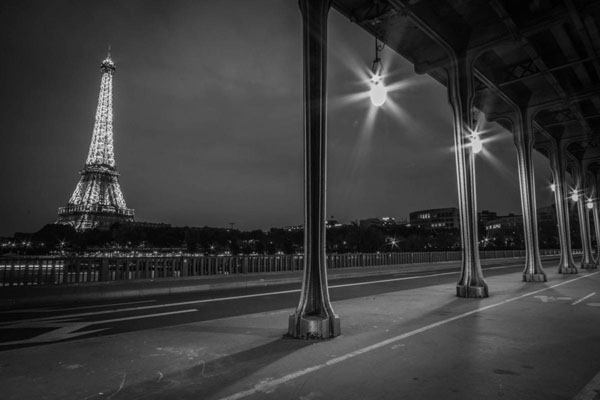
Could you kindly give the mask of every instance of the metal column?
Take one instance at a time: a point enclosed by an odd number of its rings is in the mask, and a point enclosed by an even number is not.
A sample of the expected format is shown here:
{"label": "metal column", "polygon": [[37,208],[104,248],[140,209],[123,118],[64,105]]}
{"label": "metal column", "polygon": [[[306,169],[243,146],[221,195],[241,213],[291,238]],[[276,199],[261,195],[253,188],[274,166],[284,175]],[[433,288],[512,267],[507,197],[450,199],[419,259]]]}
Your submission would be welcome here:
{"label": "metal column", "polygon": [[330,0],[299,0],[303,24],[304,105],[305,198],[304,259],[303,281],[300,300],[295,312],[289,319],[288,335],[296,338],[319,339],[334,337],[340,334],[340,320],[331,307],[328,291],[325,246],[326,192],[326,63],[327,41],[327,18],[330,5]]}
{"label": "metal column", "polygon": [[519,180],[521,202],[522,208],[525,245],[526,252],[525,267],[523,273],[523,281],[527,282],[540,281],[547,281],[546,275],[542,268],[539,250],[537,214],[535,192],[535,185],[534,170],[532,156],[534,137],[532,126],[533,118],[527,110],[518,110],[517,115],[518,115],[514,137],[517,153]]}
{"label": "metal column", "polygon": [[597,267],[593,259],[591,247],[590,227],[589,214],[585,203],[589,193],[587,189],[587,181],[585,172],[584,172],[581,164],[579,164],[576,169],[577,187],[580,188],[580,195],[577,204],[580,229],[582,249],[582,256],[581,269],[592,269]]}
{"label": "metal column", "polygon": [[558,272],[564,274],[574,274],[578,272],[573,260],[572,255],[568,206],[568,197],[566,181],[566,169],[565,150],[563,145],[553,141],[549,153],[551,166],[555,187],[555,197],[561,253],[559,264]]}
{"label": "metal column", "polygon": [[483,278],[479,257],[478,244],[476,195],[475,166],[475,155],[470,144],[470,130],[473,125],[472,103],[473,99],[473,71],[471,63],[467,56],[455,57],[448,71],[448,78],[449,102],[453,109],[454,129],[454,140],[456,163],[462,248],[462,263],[461,276],[456,288],[458,297],[475,298],[488,297],[488,288]]}
{"label": "metal column", "polygon": [[595,260],[596,264],[600,263],[600,215],[598,201],[598,186],[597,182],[598,178],[598,172],[599,171],[595,170],[592,175],[593,179],[591,180],[592,184],[591,185],[592,191],[591,193],[593,202],[593,206],[592,213],[593,211],[594,230],[596,238]]}

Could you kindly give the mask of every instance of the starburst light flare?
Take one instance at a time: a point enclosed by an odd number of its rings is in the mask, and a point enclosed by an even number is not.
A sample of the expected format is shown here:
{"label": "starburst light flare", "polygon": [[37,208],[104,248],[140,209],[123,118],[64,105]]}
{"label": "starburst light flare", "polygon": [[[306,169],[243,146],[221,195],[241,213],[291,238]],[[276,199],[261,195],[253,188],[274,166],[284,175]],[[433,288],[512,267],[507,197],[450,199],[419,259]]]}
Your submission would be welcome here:
{"label": "starburst light flare", "polygon": [[382,70],[383,72],[383,65],[381,60],[379,56],[379,52],[383,49],[383,43],[380,47],[377,37],[375,37],[375,58],[373,62],[371,70],[373,75],[372,75],[370,83],[371,88],[369,93],[371,101],[373,105],[378,107],[382,106],[385,102],[387,97],[387,91],[384,84]]}
{"label": "starburst light flare", "polygon": [[380,76],[376,74],[371,80],[371,88],[369,94],[371,101],[373,105],[378,107],[383,105],[386,101],[387,97],[387,90],[385,86],[382,81]]}

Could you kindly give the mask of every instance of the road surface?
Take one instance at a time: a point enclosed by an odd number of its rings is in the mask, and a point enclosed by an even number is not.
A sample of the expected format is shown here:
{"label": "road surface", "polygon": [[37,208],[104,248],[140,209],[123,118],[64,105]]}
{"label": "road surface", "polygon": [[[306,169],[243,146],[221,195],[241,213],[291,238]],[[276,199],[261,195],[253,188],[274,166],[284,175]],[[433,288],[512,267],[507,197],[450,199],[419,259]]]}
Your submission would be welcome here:
{"label": "road surface", "polygon": [[555,274],[554,261],[547,261],[548,283],[521,283],[522,260],[485,260],[484,273],[492,295],[487,299],[458,299],[454,295],[458,264],[449,263],[441,269],[334,280],[329,288],[333,304],[342,321],[342,336],[328,341],[307,341],[285,338],[287,318],[299,300],[298,284],[268,287],[123,299],[0,312],[0,381],[7,399],[45,398],[50,399],[160,399],[167,398],[196,399],[367,399],[371,398],[526,399],[594,399],[600,392],[600,289],[600,276],[595,270],[567,276]]}

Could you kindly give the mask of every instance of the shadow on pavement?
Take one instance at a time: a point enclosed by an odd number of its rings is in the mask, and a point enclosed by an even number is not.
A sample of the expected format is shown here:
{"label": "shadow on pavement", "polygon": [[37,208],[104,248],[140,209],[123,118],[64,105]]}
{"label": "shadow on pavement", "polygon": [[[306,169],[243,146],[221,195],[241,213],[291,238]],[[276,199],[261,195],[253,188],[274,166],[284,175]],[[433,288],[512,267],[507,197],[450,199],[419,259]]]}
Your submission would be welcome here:
{"label": "shadow on pavement", "polygon": [[128,386],[116,391],[97,396],[92,399],[125,399],[129,400],[142,399],[205,399],[234,384],[239,380],[255,372],[300,349],[311,345],[314,341],[292,339],[292,338],[283,337],[267,344],[227,356],[205,363],[200,363],[194,367],[155,379]]}

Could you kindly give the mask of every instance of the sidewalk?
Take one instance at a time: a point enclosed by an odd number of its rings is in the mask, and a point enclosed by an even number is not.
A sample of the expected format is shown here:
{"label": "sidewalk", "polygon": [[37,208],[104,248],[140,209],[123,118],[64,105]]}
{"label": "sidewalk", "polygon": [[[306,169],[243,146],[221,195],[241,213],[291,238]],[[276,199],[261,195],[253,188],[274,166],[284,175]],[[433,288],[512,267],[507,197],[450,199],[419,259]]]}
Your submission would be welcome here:
{"label": "sidewalk", "polygon": [[[301,270],[292,272],[277,272],[231,275],[219,275],[179,278],[162,278],[158,280],[115,281],[107,282],[97,282],[50,286],[26,286],[0,287],[0,309],[6,309],[65,303],[77,301],[89,301],[116,298],[135,297],[188,292],[263,287],[296,283],[300,284],[302,280]],[[434,271],[445,268],[452,267],[460,268],[460,261],[451,261],[447,262],[393,265],[328,269],[328,281],[374,275],[387,275],[417,271]],[[504,259],[490,259],[482,260],[482,265],[518,260],[524,258],[508,258]],[[546,256],[544,260],[555,258],[557,256]]]}

